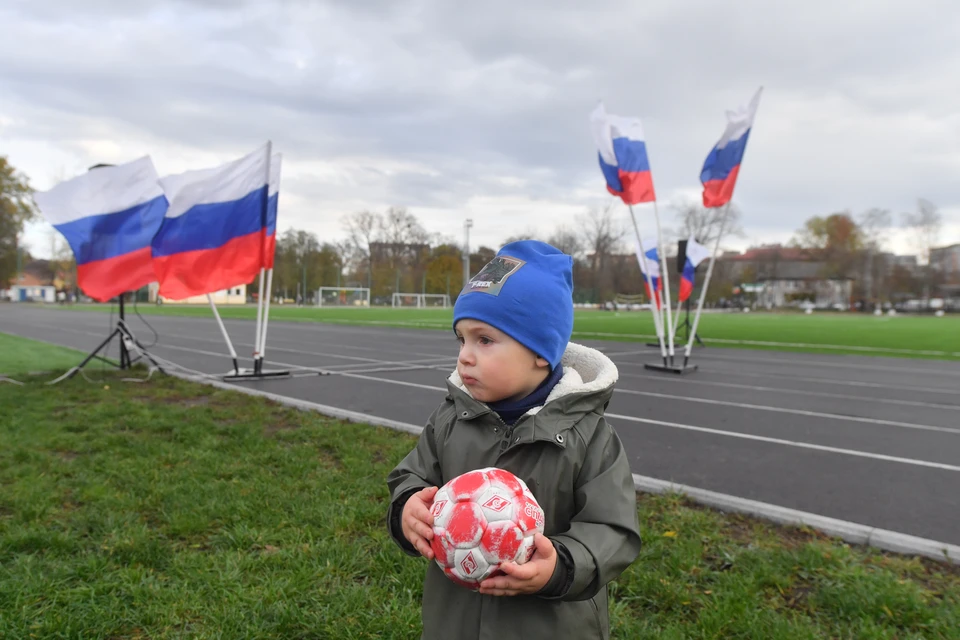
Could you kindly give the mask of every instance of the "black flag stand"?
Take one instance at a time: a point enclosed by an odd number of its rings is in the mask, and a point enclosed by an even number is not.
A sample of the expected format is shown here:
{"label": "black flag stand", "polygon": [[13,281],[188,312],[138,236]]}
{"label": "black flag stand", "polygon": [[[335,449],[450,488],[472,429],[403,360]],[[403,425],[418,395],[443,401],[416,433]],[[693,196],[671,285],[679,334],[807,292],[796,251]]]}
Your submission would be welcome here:
{"label": "black flag stand", "polygon": [[292,373],[288,370],[281,370],[263,369],[263,358],[255,358],[253,370],[248,370],[241,368],[235,368],[234,372],[226,374],[222,376],[224,380],[237,380],[241,381],[248,380],[258,380],[268,378],[289,377]]}
{"label": "black flag stand", "polygon": [[[145,356],[162,373],[166,372],[135,337],[126,325],[124,299],[126,294],[122,293],[118,296],[119,304],[119,318],[116,326],[107,338],[78,365],[67,372],[61,379],[68,379],[74,376],[93,359],[98,359],[122,370],[128,369]],[[106,348],[115,337],[120,337],[120,360],[119,365],[99,355],[100,351]],[[106,167],[115,166],[107,163],[100,163],[89,167],[88,171]],[[134,347],[141,353],[135,360],[131,358],[130,352]]]}
{"label": "black flag stand", "polygon": [[[690,300],[689,298],[684,302],[685,312],[684,321],[675,328],[675,334],[678,335],[681,327],[685,329],[686,334],[684,340],[685,342],[689,342],[692,328],[692,324],[690,321]],[[694,334],[694,340],[699,346],[704,347],[705,345],[698,335],[700,334]]]}
{"label": "black flag stand", "polygon": [[[677,326],[674,327],[674,334],[675,338],[679,335],[681,326],[685,329],[686,334],[684,340],[685,342],[689,342],[692,325],[690,321],[690,296],[684,301],[685,315],[682,323],[678,322]],[[687,240],[678,240],[678,252],[676,264],[676,270],[678,275],[682,275],[686,257]],[[694,338],[697,345],[704,347],[705,345],[697,333]],[[658,347],[659,343],[646,343],[650,347]],[[669,303],[666,312],[670,313]]]}
{"label": "black flag stand", "polygon": [[[97,359],[123,370],[129,369],[143,358],[147,358],[161,373],[165,373],[162,367],[136,338],[126,325],[124,298],[125,294],[118,295],[119,303],[119,318],[113,331],[78,365],[72,368],[64,375],[63,379],[68,379],[74,376],[93,359]],[[99,355],[102,350],[106,348],[115,337],[119,337],[120,345],[120,360],[119,364],[111,361]],[[131,358],[131,350],[139,351],[139,355],[135,358]]]}

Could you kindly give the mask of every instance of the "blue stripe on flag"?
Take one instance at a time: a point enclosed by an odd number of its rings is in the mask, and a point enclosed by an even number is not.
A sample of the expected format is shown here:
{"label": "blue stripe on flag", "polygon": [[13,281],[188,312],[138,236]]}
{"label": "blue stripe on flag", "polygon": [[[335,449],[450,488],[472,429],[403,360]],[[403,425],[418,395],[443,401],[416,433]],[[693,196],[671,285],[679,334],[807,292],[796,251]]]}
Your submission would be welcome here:
{"label": "blue stripe on flag", "polygon": [[650,171],[650,167],[644,140],[633,140],[623,137],[618,137],[613,140],[614,152],[620,169],[626,172],[633,173],[646,172]]}
{"label": "blue stripe on flag", "polygon": [[700,178],[702,185],[712,180],[724,180],[742,160],[750,131],[749,129],[739,139],[730,141],[721,149],[713,148],[708,155],[704,163]]}
{"label": "blue stripe on flag", "polygon": [[[152,253],[155,258],[191,251],[219,248],[231,240],[260,231],[264,226],[263,214],[268,187],[263,187],[252,191],[241,199],[227,202],[195,205],[177,218],[165,218],[152,244]],[[277,222],[274,215],[273,222],[274,229]]]}
{"label": "blue stripe on flag", "polygon": [[85,217],[54,226],[64,236],[74,253],[78,265],[117,257],[150,246],[151,240],[159,227],[168,206],[167,199],[163,195],[119,212]]}

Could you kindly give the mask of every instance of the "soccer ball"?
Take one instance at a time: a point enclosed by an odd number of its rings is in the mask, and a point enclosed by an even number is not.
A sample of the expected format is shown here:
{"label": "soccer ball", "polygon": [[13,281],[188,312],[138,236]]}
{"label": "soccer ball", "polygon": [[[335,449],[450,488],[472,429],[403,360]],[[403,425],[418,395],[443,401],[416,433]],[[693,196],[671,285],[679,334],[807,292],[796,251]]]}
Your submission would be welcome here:
{"label": "soccer ball", "polygon": [[465,473],[451,480],[436,492],[431,511],[434,519],[432,547],[436,562],[453,582],[473,590],[478,590],[480,582],[494,575],[500,575],[500,564],[507,561],[523,564],[531,558],[535,550],[534,534],[544,532],[544,513],[525,483],[507,470],[495,468],[486,468]]}

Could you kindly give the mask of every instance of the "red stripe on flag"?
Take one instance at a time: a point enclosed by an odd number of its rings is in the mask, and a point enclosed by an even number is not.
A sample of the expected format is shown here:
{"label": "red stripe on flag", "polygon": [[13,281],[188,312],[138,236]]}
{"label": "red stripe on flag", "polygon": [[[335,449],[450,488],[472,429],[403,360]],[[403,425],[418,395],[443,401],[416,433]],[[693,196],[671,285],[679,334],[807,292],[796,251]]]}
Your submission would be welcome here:
{"label": "red stripe on flag", "polygon": [[180,300],[196,295],[200,295],[252,282],[259,272],[262,262],[262,253],[265,243],[262,228],[256,232],[235,238],[218,248],[192,251],[155,258],[154,266],[160,285],[159,294],[172,300]]}
{"label": "red stripe on flag", "polygon": [[630,205],[655,201],[656,198],[652,179],[652,175],[650,171],[637,172],[627,172],[620,169],[619,174],[623,190],[621,197],[625,204]]}
{"label": "red stripe on flag", "polygon": [[136,290],[156,280],[151,255],[151,250],[149,246],[115,257],[77,265],[77,283],[84,293],[97,301],[104,302],[125,292]]}
{"label": "red stripe on flag", "polygon": [[275,252],[276,244],[276,234],[267,236],[264,246],[265,255],[264,260],[264,269],[270,269],[274,267]]}
{"label": "red stripe on flag", "polygon": [[726,204],[731,200],[737,178],[739,171],[740,165],[736,165],[730,172],[724,180],[711,180],[705,183],[703,193],[703,203],[705,207],[710,208],[720,207]]}

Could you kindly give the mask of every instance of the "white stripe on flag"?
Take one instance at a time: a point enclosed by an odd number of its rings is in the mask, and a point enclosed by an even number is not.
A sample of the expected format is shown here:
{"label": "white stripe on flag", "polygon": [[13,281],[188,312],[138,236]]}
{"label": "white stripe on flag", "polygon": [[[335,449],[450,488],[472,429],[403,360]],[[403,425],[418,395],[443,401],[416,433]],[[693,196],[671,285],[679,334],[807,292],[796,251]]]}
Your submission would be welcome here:
{"label": "white stripe on flag", "polygon": [[686,252],[686,258],[696,267],[704,260],[710,257],[711,254],[709,249],[703,245],[697,242],[693,236],[688,237]]}
{"label": "white stripe on flag", "polygon": [[236,201],[265,186],[267,182],[267,155],[268,145],[265,144],[253,152],[241,158],[217,167],[191,171],[162,178],[160,184],[170,203],[166,218],[174,218],[181,216],[191,208],[197,205]]}
{"label": "white stripe on flag", "polygon": [[89,171],[68,181],[62,182],[46,192],[33,193],[34,200],[45,219],[55,226],[92,216],[116,213],[150,201],[164,195],[163,191],[158,183],[158,176],[150,157],[146,156],[128,163],[111,167],[103,167]]}

